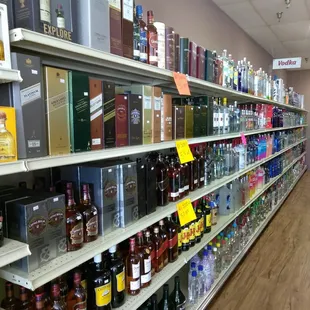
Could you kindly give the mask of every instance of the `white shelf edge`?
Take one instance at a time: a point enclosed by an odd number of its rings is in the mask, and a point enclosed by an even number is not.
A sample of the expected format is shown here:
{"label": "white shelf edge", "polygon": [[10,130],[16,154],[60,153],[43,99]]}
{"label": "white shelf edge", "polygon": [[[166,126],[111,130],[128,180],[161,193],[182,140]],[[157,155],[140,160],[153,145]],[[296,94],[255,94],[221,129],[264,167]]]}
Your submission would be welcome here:
{"label": "white shelf edge", "polygon": [[300,179],[306,171],[308,167],[305,167],[301,174],[297,177],[293,184],[278,204],[269,214],[264,222],[262,222],[255,232],[251,237],[245,248],[234,258],[231,264],[227,269],[223,271],[219,277],[214,283],[209,293],[199,300],[197,305],[187,305],[187,310],[203,310],[208,305],[224,284],[246,254],[252,245],[257,239],[279,209]]}
{"label": "white shelf edge", "polygon": [[[175,140],[173,141],[163,142],[159,143],[135,146],[131,146],[120,148],[114,148],[95,151],[76,153],[58,156],[48,156],[39,158],[20,160],[14,162],[2,163],[0,165],[0,176],[22,172],[33,171],[42,169],[82,163],[108,159],[123,156],[128,156],[136,154],[155,151],[172,148],[175,148]],[[189,144],[193,144],[211,142],[242,137],[241,133],[230,133],[232,134],[210,136],[188,139]],[[254,130],[245,132],[244,135],[247,136],[258,134],[264,134],[269,132],[290,130],[300,128],[306,127],[309,125],[300,125],[296,126],[284,127],[277,128]]]}
{"label": "white shelf edge", "polygon": [[14,82],[21,82],[22,80],[19,70],[8,69],[4,68],[0,68],[0,84]]}

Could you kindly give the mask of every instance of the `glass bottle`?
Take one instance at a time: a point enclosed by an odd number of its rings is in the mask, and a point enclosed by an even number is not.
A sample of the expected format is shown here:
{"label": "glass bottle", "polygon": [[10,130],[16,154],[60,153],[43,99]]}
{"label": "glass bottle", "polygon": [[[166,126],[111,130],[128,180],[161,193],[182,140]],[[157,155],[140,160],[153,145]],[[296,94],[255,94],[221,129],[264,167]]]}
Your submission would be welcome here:
{"label": "glass bottle", "polygon": [[135,247],[135,238],[130,238],[129,242],[130,246],[129,249],[129,253],[126,260],[126,279],[127,293],[130,295],[136,295],[140,293],[140,257],[137,255]]}
{"label": "glass bottle", "polygon": [[135,1],[133,1],[134,10],[133,19],[133,58],[134,60],[139,61],[140,59],[140,25],[139,20],[137,15],[137,11],[135,3]]}
{"label": "glass bottle", "polygon": [[60,296],[62,300],[66,307],[67,304],[66,304],[68,293],[68,287],[67,282],[64,275],[62,275],[57,278],[60,288]]}
{"label": "glass bottle", "polygon": [[178,240],[178,254],[180,255],[182,252],[182,229],[179,221],[178,214],[179,213],[175,212],[173,218],[174,224],[175,224],[177,228]]}
{"label": "glass bottle", "polygon": [[179,198],[179,186],[180,180],[179,182],[180,175],[180,171],[175,166],[175,161],[172,157],[171,159],[168,170],[168,174],[169,182],[168,191],[169,201],[171,201],[173,202],[178,200]]}
{"label": "glass bottle", "polygon": [[33,308],[29,299],[29,297],[28,290],[24,287],[20,286],[19,288],[20,300],[20,310],[31,310]]}
{"label": "glass bottle", "polygon": [[42,293],[36,293],[35,296],[35,309],[38,310],[43,310],[47,309],[45,305],[45,294],[44,292]]}
{"label": "glass bottle", "polygon": [[155,227],[154,230],[154,232],[152,240],[154,244],[155,250],[155,261],[154,259],[155,265],[155,272],[160,272],[163,268],[163,257],[162,246],[163,242],[161,237],[159,233],[159,227]]}
{"label": "glass bottle", "polygon": [[7,130],[6,126],[6,122],[7,118],[6,113],[0,110],[0,160],[12,160],[15,158],[16,154],[16,146],[14,138],[12,134]]}
{"label": "glass bottle", "polygon": [[89,190],[89,184],[82,184],[81,192],[82,192],[81,202],[78,208],[80,212],[83,216],[84,236],[84,241],[85,243],[93,241],[97,239],[98,235],[98,214],[97,209],[91,202],[91,200]]}
{"label": "glass bottle", "polygon": [[168,172],[168,168],[164,162],[163,159],[162,154],[159,154],[158,159],[156,166],[157,186],[157,205],[160,206],[164,206],[168,204],[168,189],[169,181]]}
{"label": "glass bottle", "polygon": [[201,211],[199,214],[197,209],[198,204],[198,200],[197,200],[193,202],[193,206],[196,216],[196,220],[193,221],[194,225],[194,233],[195,243],[199,243],[201,240],[201,231],[200,227],[202,214],[201,215]]}
{"label": "glass bottle", "polygon": [[151,306],[150,310],[159,310],[157,302],[157,295],[155,294],[153,294],[151,298]]}
{"label": "glass bottle", "polygon": [[183,166],[184,176],[184,196],[187,196],[189,193],[189,167],[188,163],[185,163],[181,166]]}
{"label": "glass bottle", "polygon": [[182,233],[182,251],[188,251],[190,247],[190,237],[191,233],[189,224],[187,224],[181,227]]}
{"label": "glass bottle", "polygon": [[62,5],[61,4],[57,4],[57,7],[55,11],[56,11],[57,17],[57,27],[61,29],[65,29],[66,28],[65,23],[65,19]]}
{"label": "glass bottle", "polygon": [[66,224],[67,246],[67,251],[74,251],[80,249],[83,245],[83,218],[81,213],[76,209],[75,204],[73,197],[72,183],[67,183],[66,196],[67,201],[66,216]]}
{"label": "glass bottle", "polygon": [[147,26],[147,36],[148,56],[148,63],[157,67],[158,65],[157,51],[158,49],[158,37],[157,30],[153,23],[154,23],[154,18],[153,11],[148,11],[147,14],[148,23]]}
{"label": "glass bottle", "polygon": [[139,24],[140,34],[140,40],[139,45],[140,51],[139,60],[142,62],[147,63],[148,61],[148,56],[147,29],[146,24],[143,20],[143,8],[141,5],[137,5],[136,10],[136,12]]}
{"label": "glass bottle", "polygon": [[67,309],[70,310],[81,309],[85,309],[87,308],[86,299],[86,293],[84,289],[81,284],[81,272],[79,271],[75,271],[73,275],[73,287],[68,294],[67,299]]}
{"label": "glass bottle", "polygon": [[197,149],[196,147],[194,156],[195,156],[197,160],[198,174],[198,187],[200,188],[204,186],[205,171],[204,170],[205,162],[205,158],[199,153],[198,148]]}
{"label": "glass bottle", "polygon": [[172,302],[169,297],[169,286],[168,284],[164,284],[163,289],[163,296],[161,300],[158,305],[159,310],[160,309],[169,310],[175,310],[174,304]]}
{"label": "glass bottle", "polygon": [[170,296],[170,299],[174,305],[175,309],[178,310],[185,310],[186,300],[185,295],[182,293],[180,285],[180,280],[179,276],[176,276],[174,280],[175,285],[173,290]]}
{"label": "glass bottle", "polygon": [[122,260],[117,255],[116,251],[116,247],[114,244],[109,250],[109,268],[111,273],[112,293],[112,299],[111,304],[114,309],[123,305],[125,300],[125,266]]}
{"label": "glass bottle", "polygon": [[153,241],[151,240],[151,236],[150,231],[147,230],[145,233],[145,246],[149,249],[151,257],[151,276],[154,276],[155,274],[155,263],[156,265],[155,258],[155,247]]}
{"label": "glass bottle", "polygon": [[180,199],[184,197],[185,195],[184,190],[185,192],[185,183],[184,185],[185,179],[185,171],[184,166],[180,164],[179,158],[177,156],[174,166],[178,173],[178,180],[179,196],[178,198]]}
{"label": "glass bottle", "polygon": [[161,219],[159,222],[159,232],[162,239],[162,248],[163,262],[164,268],[168,263],[168,238],[164,223],[163,219],[162,221]]}
{"label": "glass bottle", "polygon": [[194,160],[189,162],[188,164],[189,166],[189,190],[192,191],[196,190],[198,187],[198,161],[196,157],[194,157]]}
{"label": "glass bottle", "polygon": [[5,297],[2,301],[1,303],[1,307],[4,309],[11,310],[19,309],[20,303],[18,299],[14,297],[14,288],[12,283],[7,281],[5,284]]}
{"label": "glass bottle", "polygon": [[176,225],[172,222],[171,215],[169,215],[168,217],[167,215],[166,230],[168,238],[168,261],[170,262],[174,262],[178,257],[178,226]]}
{"label": "glass bottle", "polygon": [[0,61],[5,61],[5,57],[4,44],[2,40],[0,40]]}
{"label": "glass bottle", "polygon": [[60,287],[58,283],[53,283],[53,284],[51,288],[51,299],[52,303],[51,305],[51,309],[56,310],[62,310],[66,309],[66,305],[63,302],[60,295]]}

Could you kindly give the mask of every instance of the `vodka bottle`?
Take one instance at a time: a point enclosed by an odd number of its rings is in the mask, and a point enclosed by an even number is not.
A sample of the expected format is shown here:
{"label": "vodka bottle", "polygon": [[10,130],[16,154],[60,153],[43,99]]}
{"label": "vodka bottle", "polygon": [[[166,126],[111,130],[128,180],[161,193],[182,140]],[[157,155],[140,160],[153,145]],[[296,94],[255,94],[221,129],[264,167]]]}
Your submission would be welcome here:
{"label": "vodka bottle", "polygon": [[227,107],[227,98],[223,98],[223,106],[222,111],[223,109],[223,133],[226,134],[230,132],[230,113],[228,108]]}
{"label": "vodka bottle", "polygon": [[221,103],[221,98],[218,98],[218,135],[223,134],[224,130],[224,108],[222,104]]}
{"label": "vodka bottle", "polygon": [[223,69],[222,76],[223,74],[222,82],[222,86],[225,87],[230,88],[230,83],[229,66],[229,60],[227,56],[227,50],[223,50],[222,57],[221,56]]}
{"label": "vodka bottle", "polygon": [[230,190],[227,185],[224,185],[224,186],[220,188],[219,195],[219,214],[222,215],[229,215],[230,211],[230,204],[231,194]]}
{"label": "vodka bottle", "polygon": [[213,103],[213,135],[217,135],[218,134],[219,122],[219,110],[218,105],[216,100],[214,98]]}

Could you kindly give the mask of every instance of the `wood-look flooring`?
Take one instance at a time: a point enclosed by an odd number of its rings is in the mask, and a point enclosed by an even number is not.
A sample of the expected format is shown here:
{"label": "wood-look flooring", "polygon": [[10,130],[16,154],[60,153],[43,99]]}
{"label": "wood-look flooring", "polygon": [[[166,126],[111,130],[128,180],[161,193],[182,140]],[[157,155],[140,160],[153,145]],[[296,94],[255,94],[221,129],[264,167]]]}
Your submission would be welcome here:
{"label": "wood-look flooring", "polygon": [[310,310],[310,172],[306,172],[260,237],[250,250],[245,258],[240,264],[207,308],[209,310]]}

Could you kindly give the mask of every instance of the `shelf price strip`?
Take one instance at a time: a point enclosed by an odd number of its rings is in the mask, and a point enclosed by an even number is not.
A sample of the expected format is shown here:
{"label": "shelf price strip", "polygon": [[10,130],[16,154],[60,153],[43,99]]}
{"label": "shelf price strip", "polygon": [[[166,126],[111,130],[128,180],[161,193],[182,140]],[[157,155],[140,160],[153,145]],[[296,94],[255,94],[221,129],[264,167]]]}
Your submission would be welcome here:
{"label": "shelf price strip", "polygon": [[177,204],[177,208],[179,219],[181,226],[183,226],[197,219],[196,215],[194,210],[190,199],[185,199]]}
{"label": "shelf price strip", "polygon": [[176,141],[176,147],[177,151],[181,164],[183,164],[187,162],[195,160],[194,159],[192,153],[189,147],[188,142],[187,140],[178,140],[180,141]]}

